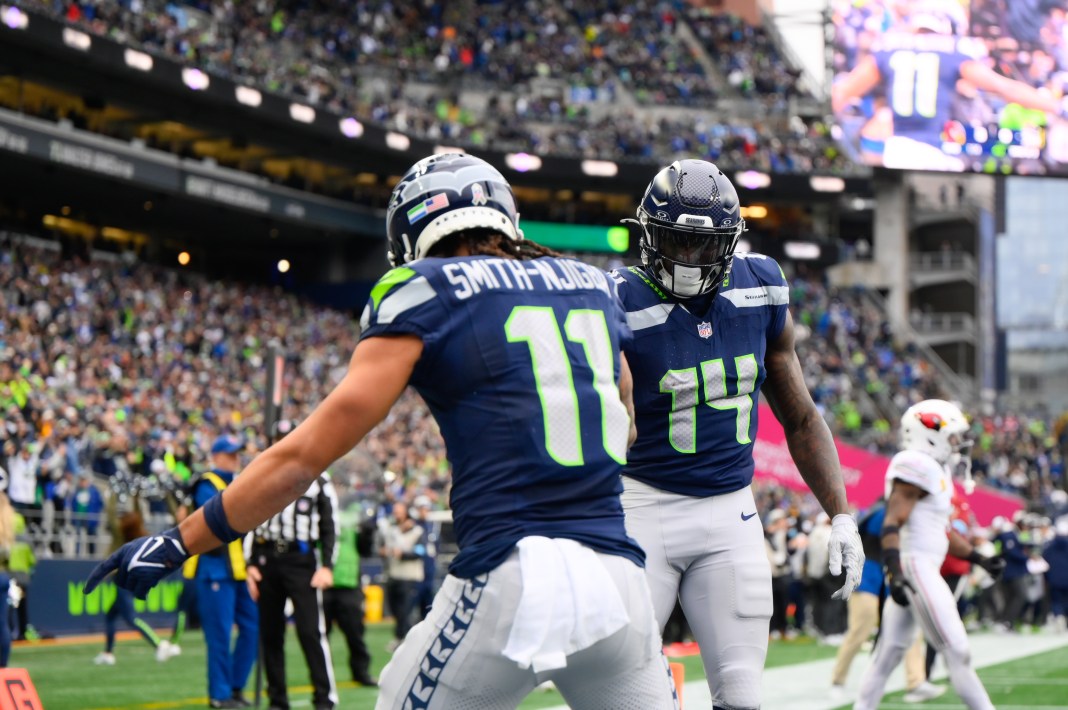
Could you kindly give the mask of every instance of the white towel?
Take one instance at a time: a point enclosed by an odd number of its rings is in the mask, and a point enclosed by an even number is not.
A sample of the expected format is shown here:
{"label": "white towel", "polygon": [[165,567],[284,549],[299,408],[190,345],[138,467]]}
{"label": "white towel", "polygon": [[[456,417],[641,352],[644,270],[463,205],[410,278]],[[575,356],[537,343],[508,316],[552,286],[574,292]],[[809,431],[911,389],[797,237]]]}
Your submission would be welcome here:
{"label": "white towel", "polygon": [[520,540],[517,544],[522,575],[522,592],[504,655],[525,669],[531,667],[538,673],[565,667],[569,655],[587,648],[621,630],[630,620],[615,582],[594,551],[573,540],[532,536]]}

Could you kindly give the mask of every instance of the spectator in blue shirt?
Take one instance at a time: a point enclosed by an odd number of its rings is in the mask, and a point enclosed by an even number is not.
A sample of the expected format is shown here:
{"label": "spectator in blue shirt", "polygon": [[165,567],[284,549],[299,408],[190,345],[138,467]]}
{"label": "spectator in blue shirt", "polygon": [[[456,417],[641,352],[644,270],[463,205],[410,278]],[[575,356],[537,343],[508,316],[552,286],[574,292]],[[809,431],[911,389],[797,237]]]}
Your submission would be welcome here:
{"label": "spectator in blue shirt", "polygon": [[75,528],[79,530],[79,539],[82,531],[86,532],[88,554],[93,555],[96,551],[96,539],[101,513],[104,508],[103,499],[98,489],[94,486],[90,475],[86,472],[76,478],[76,488],[71,493],[67,502],[67,507],[72,514],[72,522]]}

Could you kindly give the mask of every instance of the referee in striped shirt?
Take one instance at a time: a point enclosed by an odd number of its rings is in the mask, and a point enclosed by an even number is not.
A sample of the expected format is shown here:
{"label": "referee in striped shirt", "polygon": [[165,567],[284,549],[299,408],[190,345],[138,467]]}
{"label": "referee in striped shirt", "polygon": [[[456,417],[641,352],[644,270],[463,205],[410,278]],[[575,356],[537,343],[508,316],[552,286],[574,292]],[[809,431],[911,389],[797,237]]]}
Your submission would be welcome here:
{"label": "referee in striped shirt", "polygon": [[[328,474],[324,472],[303,495],[260,526],[249,537],[248,582],[251,596],[259,602],[260,635],[270,710],[288,710],[284,646],[286,625],[285,604],[287,598],[293,602],[295,627],[308,667],[314,691],[312,704],[316,710],[330,710],[338,702],[323,610],[323,590],[333,586],[333,564],[336,559],[338,532],[338,499]],[[277,424],[277,440],[283,437],[296,426],[285,419]]]}

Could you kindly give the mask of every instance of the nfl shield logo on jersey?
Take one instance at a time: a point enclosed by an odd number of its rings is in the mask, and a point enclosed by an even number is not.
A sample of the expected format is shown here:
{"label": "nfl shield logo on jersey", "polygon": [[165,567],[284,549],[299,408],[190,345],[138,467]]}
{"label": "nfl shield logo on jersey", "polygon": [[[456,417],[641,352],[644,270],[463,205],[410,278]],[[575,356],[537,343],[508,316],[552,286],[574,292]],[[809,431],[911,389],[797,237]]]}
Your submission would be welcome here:
{"label": "nfl shield logo on jersey", "polygon": [[706,322],[700,322],[697,327],[699,336],[706,339],[711,337],[713,331],[710,323]]}

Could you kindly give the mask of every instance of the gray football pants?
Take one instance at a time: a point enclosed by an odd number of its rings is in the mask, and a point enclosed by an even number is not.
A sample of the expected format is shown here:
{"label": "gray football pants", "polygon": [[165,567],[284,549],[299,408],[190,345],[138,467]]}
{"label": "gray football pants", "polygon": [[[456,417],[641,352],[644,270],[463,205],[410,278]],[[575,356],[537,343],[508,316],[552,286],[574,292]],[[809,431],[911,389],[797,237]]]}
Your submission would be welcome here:
{"label": "gray football pants", "polygon": [[761,706],[761,678],[767,651],[772,603],[771,575],[761,522],[750,487],[722,496],[696,498],[662,491],[624,476],[623,503],[628,534],[638,542],[646,553],[646,574],[658,623],[662,631],[678,598],[698,644],[715,707],[747,709]]}
{"label": "gray football pants", "polygon": [[503,655],[522,592],[522,569],[516,552],[490,573],[465,580],[449,575],[436,595],[429,616],[413,628],[382,673],[376,710],[512,710],[539,684],[552,679],[570,707],[580,710],[678,710],[674,686],[662,648],[642,570],[631,561],[615,555],[597,554],[618,590],[631,623],[607,638],[568,656],[566,668],[539,673],[521,667]]}
{"label": "gray football pants", "polygon": [[939,572],[942,560],[904,554],[902,558],[903,573],[916,591],[905,590],[910,603],[906,608],[887,597],[883,611],[880,636],[871,664],[864,675],[858,699],[854,706],[855,710],[873,710],[879,706],[889,676],[915,638],[917,622],[930,645],[944,655],[952,685],[966,706],[972,710],[993,710],[994,706],[972,666],[966,630],[958,612],[955,596]]}

